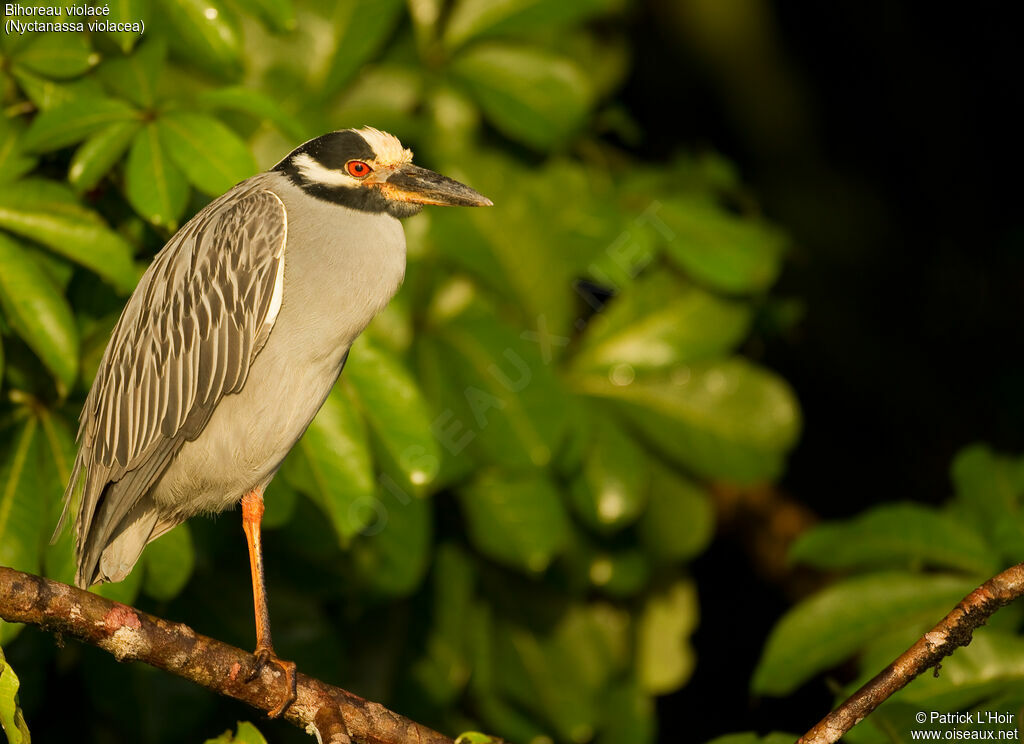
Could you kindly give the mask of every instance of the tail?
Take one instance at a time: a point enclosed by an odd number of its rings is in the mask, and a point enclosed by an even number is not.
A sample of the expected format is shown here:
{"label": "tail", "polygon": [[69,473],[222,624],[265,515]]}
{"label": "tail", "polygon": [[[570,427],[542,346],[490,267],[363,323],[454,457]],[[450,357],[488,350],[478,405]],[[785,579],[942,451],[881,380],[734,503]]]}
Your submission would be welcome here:
{"label": "tail", "polygon": [[[91,584],[123,580],[138,560],[145,545],[179,522],[160,521],[159,511],[149,492],[173,451],[168,448],[158,457],[152,457],[140,466],[111,480],[111,470],[97,463],[82,465],[92,454],[81,449],[65,497],[64,512],[54,536],[58,537],[73,503],[78,495],[77,517],[75,521],[75,552],[77,568],[75,582],[80,588],[88,588]],[[85,481],[81,488],[77,488],[79,480]]]}
{"label": "tail", "polygon": [[[165,530],[158,531],[159,513],[151,498],[147,494],[111,529],[104,529],[104,507],[108,501],[104,499],[97,519],[89,534],[80,537],[77,558],[76,584],[83,589],[97,583],[121,581],[128,575],[140,557],[145,546]],[[116,488],[117,484],[111,484],[108,489]]]}

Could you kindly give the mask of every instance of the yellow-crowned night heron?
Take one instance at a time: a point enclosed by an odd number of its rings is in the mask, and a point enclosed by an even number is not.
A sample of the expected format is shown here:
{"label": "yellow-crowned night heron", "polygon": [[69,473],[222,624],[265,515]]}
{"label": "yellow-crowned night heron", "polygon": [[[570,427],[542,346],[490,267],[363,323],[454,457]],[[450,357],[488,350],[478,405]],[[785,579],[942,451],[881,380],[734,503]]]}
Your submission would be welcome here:
{"label": "yellow-crowned night heron", "polygon": [[[371,128],[328,133],[299,146],[272,169],[245,180],[204,208],[169,240],[140,281],[116,325],[81,414],[78,453],[65,497],[65,519],[77,482],[83,481],[75,525],[78,586],[123,579],[131,570],[146,544],[195,514],[219,512],[241,502],[251,565],[257,637],[253,678],[269,660],[282,668],[294,689],[294,664],[278,659],[273,648],[264,586],[260,532],[264,489],[318,411],[341,372],[352,343],[397,291],[405,272],[405,238],[399,219],[415,214],[425,205],[487,206],[492,202],[465,185],[411,164],[412,154],[393,136]],[[289,697],[271,715],[279,715],[291,701]]]}

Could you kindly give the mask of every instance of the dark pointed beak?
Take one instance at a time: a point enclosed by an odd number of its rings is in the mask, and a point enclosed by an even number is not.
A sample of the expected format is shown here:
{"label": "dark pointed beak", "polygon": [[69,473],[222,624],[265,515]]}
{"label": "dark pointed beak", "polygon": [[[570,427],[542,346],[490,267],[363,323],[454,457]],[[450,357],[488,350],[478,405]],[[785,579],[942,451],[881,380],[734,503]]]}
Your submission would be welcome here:
{"label": "dark pointed beak", "polygon": [[420,204],[450,206],[494,206],[490,200],[468,186],[447,177],[407,162],[398,167],[380,184],[380,188],[387,198],[395,200]]}

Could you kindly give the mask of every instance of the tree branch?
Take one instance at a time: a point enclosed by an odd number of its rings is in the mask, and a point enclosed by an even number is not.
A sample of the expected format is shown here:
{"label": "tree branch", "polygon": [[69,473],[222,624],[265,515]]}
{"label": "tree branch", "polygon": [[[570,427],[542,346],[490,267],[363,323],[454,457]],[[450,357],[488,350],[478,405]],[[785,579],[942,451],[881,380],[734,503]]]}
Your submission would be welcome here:
{"label": "tree branch", "polygon": [[[281,671],[268,664],[257,679],[246,683],[245,678],[254,661],[251,653],[199,634],[186,625],[168,621],[68,585],[0,566],[0,619],[31,624],[48,631],[63,634],[108,651],[120,661],[140,661],[189,680],[219,694],[238,700],[266,713],[273,709],[287,693]],[[347,744],[350,737],[361,744],[453,744],[449,738],[352,693],[299,673],[297,677],[297,697],[281,717],[316,737],[324,744]]]}
{"label": "tree branch", "polygon": [[969,644],[974,630],[984,624],[994,612],[1024,594],[1024,562],[1008,569],[986,582],[966,597],[940,622],[923,636],[909,649],[799,739],[797,744],[832,744],[867,716],[885,700],[926,670],[938,664],[957,648]]}

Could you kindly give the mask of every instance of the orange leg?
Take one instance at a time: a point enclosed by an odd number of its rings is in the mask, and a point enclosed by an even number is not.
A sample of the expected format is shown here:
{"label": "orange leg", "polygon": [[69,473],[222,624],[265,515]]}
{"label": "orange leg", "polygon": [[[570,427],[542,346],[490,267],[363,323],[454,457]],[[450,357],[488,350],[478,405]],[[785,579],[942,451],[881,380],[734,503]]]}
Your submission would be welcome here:
{"label": "orange leg", "polygon": [[279,667],[285,675],[285,679],[289,692],[283,702],[268,714],[270,718],[277,718],[296,698],[295,662],[280,660],[274,651],[272,642],[264,574],[260,526],[264,510],[262,491],[255,490],[246,494],[242,500],[243,528],[247,539],[250,561],[256,626],[257,644],[254,654],[255,664],[248,677],[249,682],[258,677],[267,663],[271,663]]}

